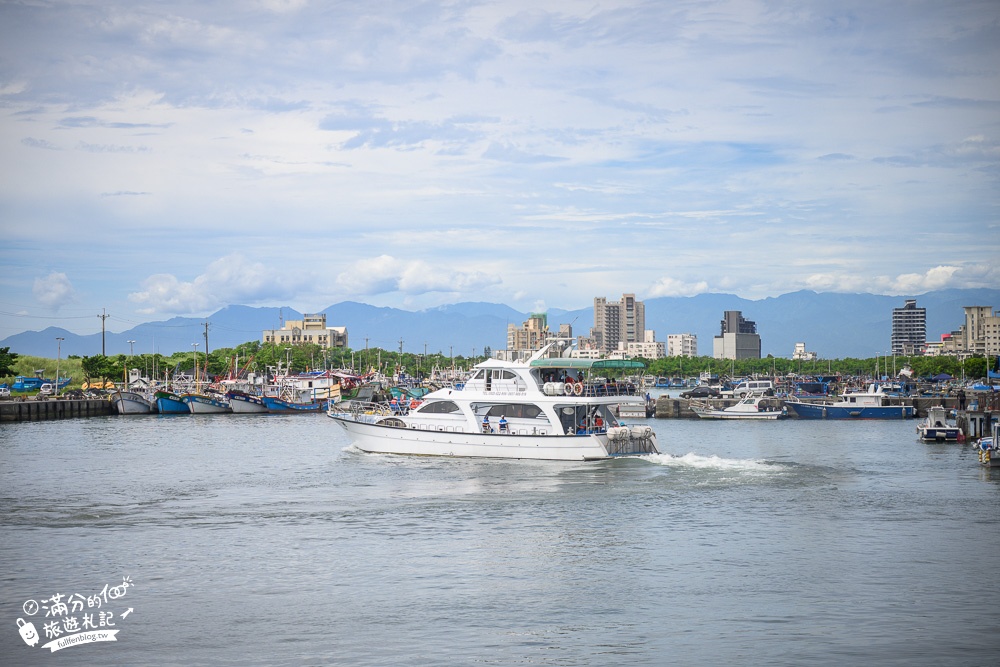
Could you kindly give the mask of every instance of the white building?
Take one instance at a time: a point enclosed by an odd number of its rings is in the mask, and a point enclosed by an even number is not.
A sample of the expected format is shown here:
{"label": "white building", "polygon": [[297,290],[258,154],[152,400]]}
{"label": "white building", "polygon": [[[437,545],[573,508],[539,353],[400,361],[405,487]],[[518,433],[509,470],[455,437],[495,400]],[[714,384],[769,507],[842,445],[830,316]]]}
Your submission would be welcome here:
{"label": "white building", "polygon": [[803,342],[796,342],[792,358],[793,360],[814,361],[818,358],[817,352],[806,351],[806,344]]}
{"label": "white building", "polygon": [[317,314],[303,314],[303,320],[287,320],[281,329],[271,330],[263,330],[262,335],[262,342],[283,345],[317,344],[324,349],[335,347],[348,347],[348,336],[346,327],[327,327],[325,313]]}
{"label": "white building", "polygon": [[679,356],[694,357],[698,356],[697,345],[697,336],[688,332],[683,334],[672,334],[667,336],[667,355],[672,357]]}

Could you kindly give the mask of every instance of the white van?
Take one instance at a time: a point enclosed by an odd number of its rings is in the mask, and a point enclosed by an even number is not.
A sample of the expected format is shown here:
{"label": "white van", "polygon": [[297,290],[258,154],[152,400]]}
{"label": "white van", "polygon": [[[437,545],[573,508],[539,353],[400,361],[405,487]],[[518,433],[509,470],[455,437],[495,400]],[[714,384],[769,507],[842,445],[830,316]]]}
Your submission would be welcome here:
{"label": "white van", "polygon": [[774,383],[770,380],[747,380],[736,386],[733,391],[734,398],[742,398],[751,393],[770,395],[774,395]]}

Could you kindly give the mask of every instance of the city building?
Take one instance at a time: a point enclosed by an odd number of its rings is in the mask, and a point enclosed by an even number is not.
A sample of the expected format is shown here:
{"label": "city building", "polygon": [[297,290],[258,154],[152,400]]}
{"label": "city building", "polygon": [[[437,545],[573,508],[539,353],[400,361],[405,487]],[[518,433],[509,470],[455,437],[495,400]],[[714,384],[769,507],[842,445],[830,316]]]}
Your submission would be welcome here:
{"label": "city building", "polygon": [[645,330],[645,316],[644,303],[635,299],[635,294],[623,294],[621,300],[609,303],[605,297],[595,297],[594,302],[594,325],[590,335],[596,342],[600,350],[606,353],[619,350],[619,343],[642,342],[642,337]]}
{"label": "city building", "polygon": [[697,337],[695,334],[685,333],[683,334],[671,334],[667,336],[667,355],[673,357],[680,356],[693,357],[698,356],[697,345]]}
{"label": "city building", "polygon": [[891,350],[894,355],[907,356],[922,355],[926,346],[926,308],[917,308],[915,299],[906,299],[902,308],[894,308],[892,312]]}
{"label": "city building", "polygon": [[[547,313],[534,313],[519,327],[513,323],[508,324],[507,337],[507,350],[514,353],[529,352],[534,352],[540,349],[547,343],[550,333],[547,323]],[[525,355],[519,355],[515,358],[520,358]]]}
{"label": "city building", "polygon": [[721,331],[719,336],[713,338],[713,357],[717,359],[761,359],[761,341],[756,328],[756,323],[743,318],[741,311],[725,311],[721,324]]}
{"label": "city building", "polygon": [[640,357],[652,360],[664,358],[666,355],[666,348],[665,343],[655,341],[655,331],[651,330],[645,330],[643,340],[638,342],[619,343],[624,346],[624,351],[628,358]]}
{"label": "city building", "polygon": [[793,360],[813,361],[818,358],[817,352],[806,351],[806,344],[803,342],[796,342],[792,357]]}
{"label": "city building", "polygon": [[965,314],[965,323],[961,330],[964,348],[964,352],[970,355],[985,355],[994,356],[1000,354],[1000,311],[994,311],[988,306],[969,306],[964,308]]}
{"label": "city building", "polygon": [[316,344],[325,349],[348,346],[348,335],[346,327],[327,327],[325,313],[318,314],[304,314],[302,320],[291,320],[285,321],[281,329],[263,330],[262,335],[262,342],[267,343],[286,345]]}

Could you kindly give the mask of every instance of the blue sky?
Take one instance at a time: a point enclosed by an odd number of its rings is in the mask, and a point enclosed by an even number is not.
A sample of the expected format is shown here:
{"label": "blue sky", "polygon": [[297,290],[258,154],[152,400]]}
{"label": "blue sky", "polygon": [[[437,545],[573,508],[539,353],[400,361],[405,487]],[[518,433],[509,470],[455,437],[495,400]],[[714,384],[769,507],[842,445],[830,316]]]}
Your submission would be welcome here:
{"label": "blue sky", "polygon": [[15,2],[0,4],[0,336],[55,325],[80,333],[99,331],[104,308],[112,331],[175,315],[205,316],[228,304],[291,306],[310,313],[346,299],[413,310],[462,301],[492,301],[525,310],[588,307],[594,297],[636,293],[640,299],[724,291],[753,299],[804,289],[902,295],[949,287],[998,286],[1000,143],[1000,5],[994,1],[820,2],[310,2],[306,1],[156,2]]}

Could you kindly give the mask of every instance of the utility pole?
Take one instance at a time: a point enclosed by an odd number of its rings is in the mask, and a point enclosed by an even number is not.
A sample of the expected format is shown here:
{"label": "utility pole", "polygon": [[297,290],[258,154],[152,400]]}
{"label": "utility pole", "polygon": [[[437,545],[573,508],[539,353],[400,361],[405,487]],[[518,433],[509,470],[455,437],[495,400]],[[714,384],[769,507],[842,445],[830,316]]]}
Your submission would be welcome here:
{"label": "utility pole", "polygon": [[110,315],[106,314],[106,309],[102,309],[102,314],[97,315],[102,321],[102,356],[106,356],[105,337],[105,321]]}

